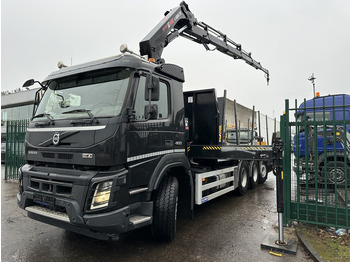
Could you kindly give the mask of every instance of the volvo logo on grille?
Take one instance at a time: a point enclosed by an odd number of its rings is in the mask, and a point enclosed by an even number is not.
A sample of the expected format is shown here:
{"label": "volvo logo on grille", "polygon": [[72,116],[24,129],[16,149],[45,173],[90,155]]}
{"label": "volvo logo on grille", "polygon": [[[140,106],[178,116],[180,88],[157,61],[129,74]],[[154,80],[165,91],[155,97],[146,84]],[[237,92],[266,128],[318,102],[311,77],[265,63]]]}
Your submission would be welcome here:
{"label": "volvo logo on grille", "polygon": [[52,141],[54,145],[58,145],[60,141],[60,137],[59,133],[55,133],[52,138]]}

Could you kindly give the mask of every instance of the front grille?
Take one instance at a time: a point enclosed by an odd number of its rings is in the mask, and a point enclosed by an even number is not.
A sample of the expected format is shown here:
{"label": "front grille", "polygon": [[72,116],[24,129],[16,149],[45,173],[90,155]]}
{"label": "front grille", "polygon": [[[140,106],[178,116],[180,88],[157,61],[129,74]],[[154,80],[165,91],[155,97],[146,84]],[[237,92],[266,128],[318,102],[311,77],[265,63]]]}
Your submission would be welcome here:
{"label": "front grille", "polygon": [[30,177],[30,179],[29,188],[33,190],[38,192],[47,193],[60,196],[70,197],[72,191],[73,183],[68,181],[59,181],[52,179],[41,178],[35,177]]}
{"label": "front grille", "polygon": [[48,158],[55,159],[53,158],[63,159],[70,160],[68,159],[73,159],[73,154],[61,153],[53,153],[43,152],[42,155],[43,158]]}
{"label": "front grille", "polygon": [[45,158],[55,158],[55,154],[53,153],[42,153],[42,157]]}
{"label": "front grille", "polygon": [[73,154],[58,154],[58,158],[61,159],[72,159],[73,158]]}

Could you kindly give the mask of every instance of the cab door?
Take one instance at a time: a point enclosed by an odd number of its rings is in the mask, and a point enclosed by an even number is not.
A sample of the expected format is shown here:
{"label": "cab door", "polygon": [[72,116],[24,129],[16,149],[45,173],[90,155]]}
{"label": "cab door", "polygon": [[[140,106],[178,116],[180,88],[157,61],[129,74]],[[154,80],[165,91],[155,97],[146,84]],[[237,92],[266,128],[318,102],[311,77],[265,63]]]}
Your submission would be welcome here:
{"label": "cab door", "polygon": [[150,104],[146,82],[147,75],[140,75],[138,83],[135,92],[133,105],[134,115],[135,119],[130,122],[127,133],[127,164],[129,168],[130,178],[130,187],[138,187],[147,186],[150,178],[156,166],[164,155],[168,154],[173,152],[174,144],[174,135],[171,112],[171,101],[170,84],[163,79],[159,78],[159,98],[152,99]]}

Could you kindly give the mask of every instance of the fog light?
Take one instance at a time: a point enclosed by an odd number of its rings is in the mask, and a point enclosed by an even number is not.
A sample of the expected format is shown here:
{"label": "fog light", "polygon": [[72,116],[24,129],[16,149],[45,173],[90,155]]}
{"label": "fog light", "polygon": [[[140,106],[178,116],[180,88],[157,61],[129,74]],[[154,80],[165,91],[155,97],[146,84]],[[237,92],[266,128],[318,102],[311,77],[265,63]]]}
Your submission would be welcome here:
{"label": "fog light", "polygon": [[91,210],[93,209],[100,208],[108,206],[109,199],[113,181],[106,181],[99,183],[96,188],[94,193],[93,200],[92,198]]}

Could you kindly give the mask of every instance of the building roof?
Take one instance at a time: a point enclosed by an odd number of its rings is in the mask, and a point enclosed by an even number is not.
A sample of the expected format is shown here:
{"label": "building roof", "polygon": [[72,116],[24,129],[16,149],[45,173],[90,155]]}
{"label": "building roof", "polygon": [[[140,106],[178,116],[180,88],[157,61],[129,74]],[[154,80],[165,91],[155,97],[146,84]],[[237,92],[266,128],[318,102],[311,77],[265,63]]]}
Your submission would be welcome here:
{"label": "building roof", "polygon": [[32,89],[6,94],[1,94],[1,109],[6,108],[24,105],[33,104],[35,97],[35,93],[37,92],[39,88],[34,88],[36,89]]}

